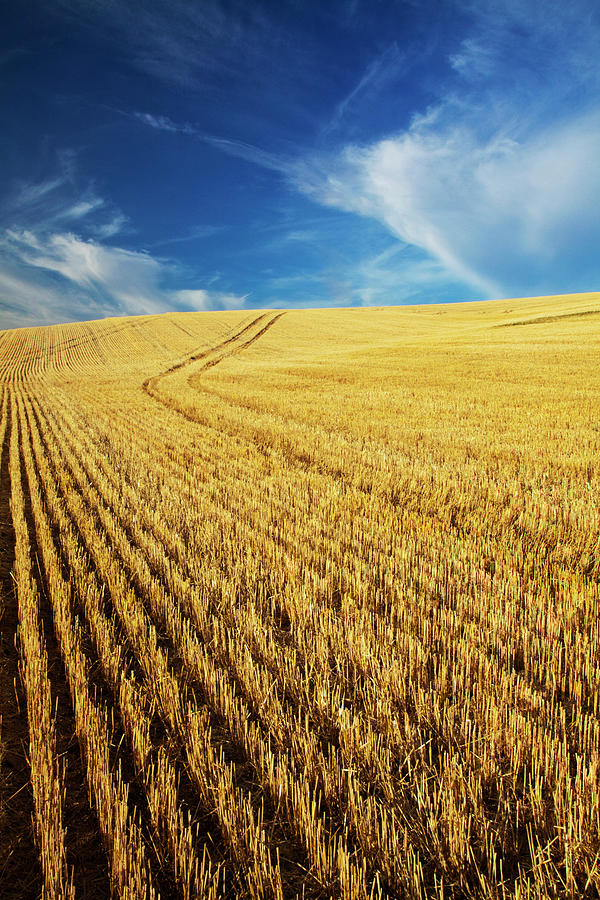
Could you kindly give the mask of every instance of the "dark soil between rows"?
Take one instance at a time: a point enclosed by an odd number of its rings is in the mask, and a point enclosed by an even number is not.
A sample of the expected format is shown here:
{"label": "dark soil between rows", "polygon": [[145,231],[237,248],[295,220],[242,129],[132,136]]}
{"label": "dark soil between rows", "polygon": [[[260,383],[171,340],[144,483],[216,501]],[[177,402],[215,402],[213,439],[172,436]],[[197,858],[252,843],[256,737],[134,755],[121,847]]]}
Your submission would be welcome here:
{"label": "dark soil between rows", "polygon": [[33,829],[33,805],[28,758],[28,734],[26,704],[19,678],[17,645],[18,608],[12,573],[15,539],[10,506],[10,481],[8,465],[10,430],[9,424],[0,453],[0,706],[1,725],[0,740],[2,749],[0,763],[0,881],[3,899],[37,900],[41,895],[42,878]]}

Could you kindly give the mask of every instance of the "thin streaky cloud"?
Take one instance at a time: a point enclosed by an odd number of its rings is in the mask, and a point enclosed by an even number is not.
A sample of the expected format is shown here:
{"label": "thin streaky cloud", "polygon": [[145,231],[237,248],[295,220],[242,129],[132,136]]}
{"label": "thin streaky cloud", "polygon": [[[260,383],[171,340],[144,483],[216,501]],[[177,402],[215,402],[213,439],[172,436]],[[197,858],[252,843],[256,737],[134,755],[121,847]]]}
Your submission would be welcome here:
{"label": "thin streaky cloud", "polygon": [[265,51],[275,36],[274,24],[258,4],[246,4],[242,10],[234,5],[228,12],[218,0],[205,0],[201,3],[189,3],[184,0],[143,0],[134,4],[106,2],[90,3],[85,0],[59,0],[60,12],[71,20],[75,26],[90,32],[119,52],[127,64],[161,83],[174,84],[185,90],[206,90],[207,76],[225,77],[246,72],[254,72],[265,57]]}
{"label": "thin streaky cloud", "polygon": [[61,176],[46,179],[38,182],[27,183],[20,186],[10,205],[15,207],[28,206],[32,206],[44,201],[50,195],[65,185],[66,181],[65,176]]}
{"label": "thin streaky cloud", "polygon": [[197,130],[187,123],[181,125],[176,123],[167,116],[161,115],[156,116],[151,114],[139,112],[136,112],[132,115],[141,122],[157,130],[173,133],[190,134],[198,134]]}
{"label": "thin streaky cloud", "polygon": [[363,100],[394,78],[405,64],[405,57],[400,51],[395,41],[379,56],[372,61],[354,88],[339,102],[330,120],[321,132],[323,137],[329,136],[339,128],[346,116],[351,110],[354,103],[359,99]]}
{"label": "thin streaky cloud", "polygon": [[123,233],[127,228],[129,221],[127,217],[118,212],[110,221],[100,224],[88,226],[90,231],[95,237],[102,239],[109,239]]}
{"label": "thin streaky cloud", "polygon": [[87,200],[83,200],[64,210],[63,214],[59,214],[56,218],[62,218],[74,220],[80,219],[89,215],[104,206],[104,201],[98,197],[93,197]]}
{"label": "thin streaky cloud", "polygon": [[170,237],[160,240],[154,242],[150,245],[150,249],[172,245],[186,243],[210,237],[223,232],[226,230],[226,226],[205,225],[196,227],[186,234]]}
{"label": "thin streaky cloud", "polygon": [[220,150],[226,154],[249,162],[263,168],[285,174],[289,174],[296,168],[293,160],[287,157],[270,152],[246,142],[222,138],[211,135],[200,134],[199,137],[206,143]]}
{"label": "thin streaky cloud", "polygon": [[93,238],[108,239],[122,232],[128,223],[128,218],[110,202],[98,194],[94,180],[82,176],[78,169],[77,154],[68,148],[57,151],[55,167],[60,174],[53,174],[36,181],[18,183],[5,202],[7,233],[16,232],[45,235],[67,228],[76,228]]}
{"label": "thin streaky cloud", "polygon": [[289,157],[277,154],[243,141],[222,137],[202,130],[188,123],[181,125],[165,116],[136,112],[133,116],[140,122],[154,129],[171,133],[178,133],[192,136],[204,143],[213,147],[230,156],[244,160],[255,164],[259,167],[286,174],[292,173],[295,167],[294,160]]}
{"label": "thin streaky cloud", "polygon": [[174,292],[170,295],[175,302],[178,308],[184,307],[185,309],[196,310],[230,310],[243,308],[250,295],[250,293],[241,296],[222,292],[203,289],[191,289]]}

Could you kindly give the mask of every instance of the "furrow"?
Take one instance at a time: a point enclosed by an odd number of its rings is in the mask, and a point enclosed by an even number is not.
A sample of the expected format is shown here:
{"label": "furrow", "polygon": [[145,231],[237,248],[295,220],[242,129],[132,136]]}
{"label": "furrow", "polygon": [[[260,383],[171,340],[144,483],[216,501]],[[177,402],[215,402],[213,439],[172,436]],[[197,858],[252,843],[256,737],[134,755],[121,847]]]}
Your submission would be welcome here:
{"label": "furrow", "polygon": [[54,623],[70,688],[78,738],[86,761],[88,782],[110,861],[112,894],[131,900],[154,900],[157,896],[152,883],[147,854],[141,835],[137,817],[128,812],[128,785],[122,780],[120,764],[113,768],[110,749],[112,742],[109,711],[97,702],[91,692],[86,659],[82,649],[82,638],[80,630],[72,615],[72,586],[63,578],[62,569],[45,512],[38,475],[29,442],[24,442],[23,451],[38,545],[42,556],[53,613]]}

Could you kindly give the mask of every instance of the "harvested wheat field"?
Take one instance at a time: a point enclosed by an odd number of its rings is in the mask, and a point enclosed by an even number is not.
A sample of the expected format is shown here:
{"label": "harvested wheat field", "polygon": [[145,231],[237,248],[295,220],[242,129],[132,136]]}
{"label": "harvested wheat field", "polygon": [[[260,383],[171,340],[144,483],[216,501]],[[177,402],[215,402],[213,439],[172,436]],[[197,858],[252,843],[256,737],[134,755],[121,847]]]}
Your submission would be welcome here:
{"label": "harvested wheat field", "polygon": [[0,332],[1,538],[1,673],[0,881],[7,898],[441,898],[569,898],[600,895],[600,293],[525,300],[405,308],[171,314]]}

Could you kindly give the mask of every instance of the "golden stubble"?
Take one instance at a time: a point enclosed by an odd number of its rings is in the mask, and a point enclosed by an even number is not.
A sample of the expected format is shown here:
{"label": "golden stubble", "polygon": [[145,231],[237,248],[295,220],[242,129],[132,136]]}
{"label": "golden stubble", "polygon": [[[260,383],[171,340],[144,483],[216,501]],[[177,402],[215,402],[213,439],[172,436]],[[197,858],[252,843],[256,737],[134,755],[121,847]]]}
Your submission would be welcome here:
{"label": "golden stubble", "polygon": [[[24,684],[33,710],[48,710],[45,730],[29,717],[32,785],[41,766],[57,813],[38,834],[47,893],[72,890],[60,816],[64,790],[52,736],[52,711],[42,699],[49,679],[36,610],[36,580],[27,573],[35,547],[72,698],[77,732],[115,896],[158,897],[157,879],[180,897],[593,897],[600,893],[600,551],[599,406],[600,294],[398,309],[178,314],[0,333],[3,431],[9,429]],[[90,685],[92,667],[106,685],[101,699]],[[136,778],[134,796],[121,768],[121,755]]]}

